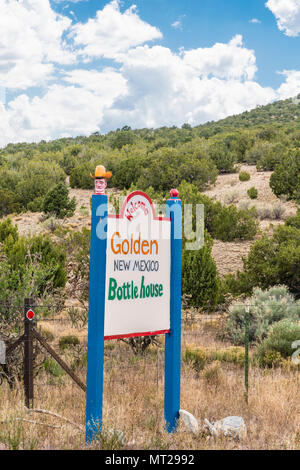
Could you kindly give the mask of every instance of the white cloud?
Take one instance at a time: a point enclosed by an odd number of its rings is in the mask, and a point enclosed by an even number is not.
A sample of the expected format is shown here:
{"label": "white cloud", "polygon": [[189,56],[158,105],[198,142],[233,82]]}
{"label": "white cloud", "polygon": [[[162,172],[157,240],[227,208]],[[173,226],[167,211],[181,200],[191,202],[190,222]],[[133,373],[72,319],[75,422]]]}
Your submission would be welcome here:
{"label": "white cloud", "polygon": [[283,30],[286,35],[296,37],[300,32],[300,0],[268,0],[265,7],[269,8],[276,18],[278,27],[282,32]]}
{"label": "white cloud", "polygon": [[106,68],[103,72],[80,70],[75,70],[66,74],[65,79],[68,85],[51,85],[43,97],[35,97],[31,99],[25,94],[20,95],[8,104],[6,110],[0,102],[0,147],[8,142],[46,140],[66,136],[87,135],[94,131],[98,130],[103,122],[105,111],[111,107],[116,99],[126,93],[126,80],[117,72]]}
{"label": "white cloud", "polygon": [[253,79],[257,69],[254,51],[244,48],[241,35],[237,35],[227,44],[216,43],[212,48],[200,48],[184,52],[184,61],[200,73],[199,74],[203,76],[207,76],[212,75],[219,78],[236,79]]}
{"label": "white cloud", "polygon": [[[76,47],[73,53],[62,41],[63,35],[70,31],[70,19],[57,15],[51,8],[48,0],[0,0],[1,7],[0,30],[0,91],[3,80],[11,87],[21,88],[25,90],[4,106],[0,95],[0,146],[9,142],[46,140],[66,136],[87,135],[97,130],[105,132],[127,124],[133,127],[156,127],[166,125],[181,125],[185,122],[195,125],[245,111],[279,98],[299,93],[300,72],[294,71],[284,72],[285,82],[277,91],[269,87],[263,87],[255,81],[256,65],[255,53],[243,45],[242,35],[237,35],[226,44],[218,43],[209,48],[201,48],[175,53],[168,48],[157,45],[151,47],[143,43],[161,37],[159,30],[141,20],[133,7],[121,14],[118,1],[111,2],[84,24],[78,23],[71,30]],[[115,66],[103,68],[95,61],[89,71],[81,64],[76,64],[76,68],[64,67],[76,58],[78,47],[85,58],[105,56],[115,61]],[[45,86],[38,96],[27,96],[26,88],[42,82]],[[46,82],[52,75],[53,81]],[[3,13],[7,21],[2,20]]]}
{"label": "white cloud", "polygon": [[[44,96],[30,99],[24,93],[9,104],[4,112],[5,129],[0,133],[6,141],[28,141],[75,135],[89,134],[96,130],[106,131],[128,124],[134,127],[155,127],[165,125],[180,125],[186,121],[194,125],[210,120],[214,120],[252,108],[259,104],[266,104],[277,97],[273,89],[262,87],[252,79],[244,79],[248,74],[251,78],[253,73],[247,72],[249,65],[247,61],[242,61],[244,66],[235,71],[235,61],[226,64],[226,72],[220,73],[220,62],[216,58],[216,48],[211,48],[211,60],[209,60],[209,50],[205,50],[201,64],[199,59],[196,65],[191,65],[184,52],[176,54],[164,46],[140,46],[118,56],[120,69],[106,68],[102,71],[81,69],[65,72],[63,84],[50,86]],[[240,58],[242,40],[239,36],[227,44]],[[220,48],[220,55],[224,55],[224,48]]]}
{"label": "white cloud", "polygon": [[159,29],[141,20],[136,11],[135,4],[123,13],[120,10],[120,2],[117,0],[113,0],[102,9],[98,11],[94,19],[89,19],[85,24],[79,23],[75,24],[72,28],[71,36],[77,46],[81,47],[80,54],[89,57],[106,57],[111,58],[115,57],[118,53],[126,51],[131,48],[152,40],[163,38]]}
{"label": "white cloud", "polygon": [[65,81],[91,92],[96,96],[101,97],[101,107],[111,107],[116,99],[117,98],[127,94],[127,81],[121,73],[111,68],[106,68],[101,72],[94,70],[88,70],[78,69],[66,73],[65,77]]}
{"label": "white cloud", "polygon": [[[234,72],[234,67],[226,63],[227,67],[225,72],[221,73],[216,55],[216,50],[211,48],[211,56],[209,61],[209,50],[205,50],[204,56],[199,55],[199,59],[195,65],[192,60],[186,60],[186,53],[174,54],[167,48],[159,46],[143,46],[130,51],[122,57],[121,73],[127,79],[128,94],[117,102],[106,114],[106,120],[112,128],[127,124],[139,127],[152,127],[164,125],[180,125],[184,122],[196,124],[210,120],[217,119],[252,108],[259,104],[265,104],[275,98],[275,92],[270,88],[264,88],[255,82],[243,79],[245,72],[243,67]],[[229,43],[229,47],[233,47],[241,42],[237,38]],[[215,71],[215,76],[208,77]],[[249,67],[245,66],[246,72]]]}
{"label": "white cloud", "polygon": [[296,97],[300,92],[300,71],[290,70],[289,71],[285,70],[284,71],[280,73],[285,76],[286,79],[284,83],[279,87],[278,92],[278,98],[281,99],[285,99],[293,97]]}
{"label": "white cloud", "polygon": [[259,19],[255,18],[254,18],[249,21],[249,22],[253,24],[261,24],[261,21]]}
{"label": "white cloud", "polygon": [[54,69],[54,63],[65,64],[71,63],[75,59],[62,40],[62,35],[70,26],[71,20],[55,13],[52,9],[48,0],[25,0],[21,2],[14,0],[0,0],[0,84],[8,88],[24,89],[41,83],[51,76]]}
{"label": "white cloud", "polygon": [[185,14],[181,15],[180,15],[178,19],[170,25],[175,29],[178,29],[182,31],[183,27],[182,28],[182,23],[183,19],[187,16]]}
{"label": "white cloud", "polygon": [[85,2],[89,0],[53,0],[55,4],[56,2],[57,4],[61,3],[76,3]]}
{"label": "white cloud", "polygon": [[181,29],[182,27],[181,22],[178,20],[174,22],[170,25],[174,28],[177,29]]}

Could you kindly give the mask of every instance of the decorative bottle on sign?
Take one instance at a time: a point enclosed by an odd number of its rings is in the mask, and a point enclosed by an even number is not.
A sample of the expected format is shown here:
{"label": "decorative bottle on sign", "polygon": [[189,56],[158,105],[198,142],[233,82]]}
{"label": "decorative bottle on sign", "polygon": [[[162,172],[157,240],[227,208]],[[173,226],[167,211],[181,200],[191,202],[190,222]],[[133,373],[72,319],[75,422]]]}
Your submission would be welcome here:
{"label": "decorative bottle on sign", "polygon": [[90,174],[91,178],[95,179],[95,194],[100,195],[106,194],[105,193],[105,189],[106,191],[107,184],[106,180],[110,178],[111,178],[112,174],[110,171],[106,172],[106,168],[102,165],[98,165],[95,170],[95,175]]}
{"label": "decorative bottle on sign", "polygon": [[170,193],[170,197],[173,198],[178,198],[179,194],[179,191],[176,189],[171,189]]}

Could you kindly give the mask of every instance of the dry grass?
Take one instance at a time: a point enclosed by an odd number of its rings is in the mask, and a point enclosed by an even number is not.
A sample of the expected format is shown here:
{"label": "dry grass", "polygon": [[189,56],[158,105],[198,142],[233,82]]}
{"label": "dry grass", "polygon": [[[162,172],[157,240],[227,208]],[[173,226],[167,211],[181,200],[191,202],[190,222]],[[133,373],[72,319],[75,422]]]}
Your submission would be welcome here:
{"label": "dry grass", "polygon": [[[158,352],[153,347],[144,358],[134,357],[128,346],[120,342],[109,342],[106,347],[103,420],[105,430],[122,430],[126,440],[122,444],[111,431],[105,433],[101,442],[94,443],[91,447],[111,449],[239,449],[300,449],[300,410],[299,373],[278,369],[271,370],[251,369],[250,374],[249,406],[244,402],[243,368],[229,364],[221,364],[221,373],[218,380],[208,380],[206,371],[196,373],[191,366],[182,363],[182,374],[181,407],[195,415],[201,427],[205,418],[214,421],[230,415],[239,415],[243,417],[249,430],[245,441],[237,442],[227,438],[216,439],[201,433],[197,436],[190,435],[181,423],[178,432],[169,436],[164,429],[163,408],[163,347]],[[21,385],[12,393],[5,384],[0,389],[0,442],[0,447],[24,449],[74,449],[85,448],[84,433],[78,428],[55,417],[28,413],[23,406],[23,393]],[[44,372],[36,379],[35,396],[35,407],[50,410],[61,415],[78,424],[84,426],[85,412],[85,395],[65,374],[59,378],[51,377]],[[189,343],[197,346],[215,348],[222,345],[206,325],[205,329],[188,331],[183,334],[183,350]],[[59,429],[23,421],[20,418],[50,425],[59,426]],[[85,380],[85,369],[81,369],[78,373]]]}

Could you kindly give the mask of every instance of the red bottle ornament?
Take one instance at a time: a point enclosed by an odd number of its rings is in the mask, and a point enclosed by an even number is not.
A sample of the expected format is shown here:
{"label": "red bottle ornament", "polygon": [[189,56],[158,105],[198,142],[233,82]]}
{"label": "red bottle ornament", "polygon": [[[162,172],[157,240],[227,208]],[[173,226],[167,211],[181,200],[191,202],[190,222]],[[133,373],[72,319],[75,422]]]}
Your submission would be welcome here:
{"label": "red bottle ornament", "polygon": [[176,198],[179,196],[179,191],[176,189],[171,189],[170,194],[171,197]]}

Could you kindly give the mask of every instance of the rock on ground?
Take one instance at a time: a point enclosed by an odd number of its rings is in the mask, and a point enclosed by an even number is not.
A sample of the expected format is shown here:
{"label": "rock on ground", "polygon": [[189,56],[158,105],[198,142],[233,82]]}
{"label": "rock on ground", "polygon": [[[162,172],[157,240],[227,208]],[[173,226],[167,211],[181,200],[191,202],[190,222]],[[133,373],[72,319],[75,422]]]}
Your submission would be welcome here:
{"label": "rock on ground", "polygon": [[179,413],[180,417],[187,428],[188,430],[194,434],[198,434],[199,430],[198,422],[196,418],[190,413],[184,410],[180,410]]}
{"label": "rock on ground", "polygon": [[242,417],[236,416],[230,416],[218,421],[211,423],[206,419],[204,420],[205,422],[204,429],[209,431],[212,436],[218,437],[222,435],[227,437],[231,437],[237,439],[242,439],[246,437],[247,433],[247,429],[244,421]]}

